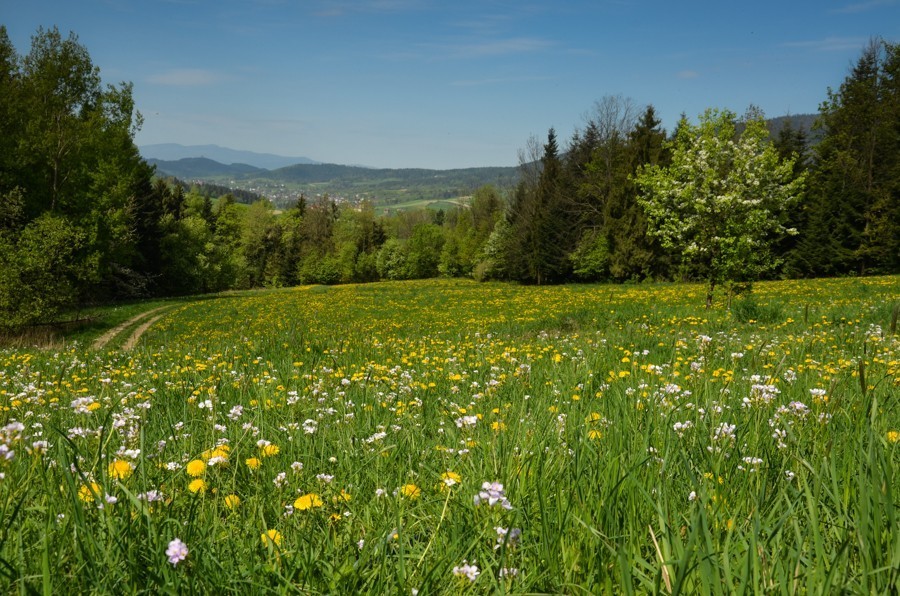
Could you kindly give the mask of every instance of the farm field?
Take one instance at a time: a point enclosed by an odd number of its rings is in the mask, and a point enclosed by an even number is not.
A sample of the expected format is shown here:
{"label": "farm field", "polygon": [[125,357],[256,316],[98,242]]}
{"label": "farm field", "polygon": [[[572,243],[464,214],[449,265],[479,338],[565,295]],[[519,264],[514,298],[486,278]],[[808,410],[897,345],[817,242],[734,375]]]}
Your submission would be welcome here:
{"label": "farm field", "polygon": [[90,338],[51,349],[0,349],[0,584],[5,592],[36,593],[650,593],[889,593],[900,584],[900,342],[897,330],[900,276],[759,283],[751,297],[705,310],[703,285],[566,286],[537,287],[436,280],[230,293],[167,305],[130,351],[113,341],[96,350]]}

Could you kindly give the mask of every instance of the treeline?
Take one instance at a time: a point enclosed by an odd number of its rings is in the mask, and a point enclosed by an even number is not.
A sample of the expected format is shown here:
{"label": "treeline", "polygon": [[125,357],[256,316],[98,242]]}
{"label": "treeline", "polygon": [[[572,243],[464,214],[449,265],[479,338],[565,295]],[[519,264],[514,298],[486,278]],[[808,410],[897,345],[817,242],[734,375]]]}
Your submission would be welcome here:
{"label": "treeline", "polygon": [[[293,284],[362,282],[439,276],[465,276],[540,284],[574,281],[627,281],[702,278],[705,273],[654,238],[638,199],[637,175],[645,167],[671,164],[672,135],[663,130],[652,106],[640,109],[621,96],[601,99],[588,120],[562,148],[552,128],[544,142],[532,140],[520,155],[521,175],[514,188],[481,187],[464,207],[443,211],[423,211],[377,216],[372,206],[339,205],[327,198],[303,199],[281,212],[263,198],[243,205],[230,191],[215,197],[206,190],[162,179],[140,157],[132,139],[141,122],[128,84],[104,87],[88,53],[73,34],[64,39],[56,29],[37,31],[28,54],[20,57],[0,26],[0,328],[13,328],[51,319],[73,305],[131,298]],[[770,140],[783,158],[796,157],[794,175],[807,179],[805,196],[788,211],[786,225],[800,234],[775,239],[776,277],[888,273],[900,272],[900,52],[895,44],[873,40],[838,90],[829,90],[818,120],[820,141],[810,148],[804,129],[786,123]],[[759,112],[751,108],[747,116],[758,120]]]}

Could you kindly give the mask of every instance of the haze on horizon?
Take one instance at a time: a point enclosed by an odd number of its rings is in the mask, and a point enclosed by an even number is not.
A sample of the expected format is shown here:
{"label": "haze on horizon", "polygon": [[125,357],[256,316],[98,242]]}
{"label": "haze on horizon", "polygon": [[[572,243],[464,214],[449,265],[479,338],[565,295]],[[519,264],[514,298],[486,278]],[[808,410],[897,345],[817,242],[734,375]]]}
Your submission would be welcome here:
{"label": "haze on horizon", "polygon": [[219,0],[83,0],[0,0],[0,15],[18,52],[26,55],[36,29],[57,26],[65,36],[71,30],[87,48],[105,83],[133,81],[136,104],[146,120],[135,141],[140,145],[163,143],[207,145],[374,167],[439,169],[513,165],[531,135],[543,138],[552,125],[564,144],[601,97],[620,94],[640,105],[653,104],[669,130],[682,112],[693,118],[710,106],[742,112],[751,104],[761,107],[768,117],[816,112],[829,87],[837,88],[871,37],[900,41],[900,0],[873,0],[731,3],[709,2],[692,3],[570,0],[547,2],[400,0]]}

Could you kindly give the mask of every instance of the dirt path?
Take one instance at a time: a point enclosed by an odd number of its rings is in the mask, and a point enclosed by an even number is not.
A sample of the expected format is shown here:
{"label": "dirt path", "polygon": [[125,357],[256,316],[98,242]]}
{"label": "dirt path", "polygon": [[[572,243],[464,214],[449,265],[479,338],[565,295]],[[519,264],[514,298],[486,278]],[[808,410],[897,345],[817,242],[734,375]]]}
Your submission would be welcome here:
{"label": "dirt path", "polygon": [[164,313],[156,316],[139,326],[132,334],[124,344],[122,348],[124,350],[129,350],[133,349],[137,342],[145,331],[166,314]]}
{"label": "dirt path", "polygon": [[[98,350],[102,349],[112,340],[124,331],[124,330],[151,315],[165,309],[171,308],[170,306],[164,305],[140,314],[122,323],[111,329],[95,340],[92,346],[94,350]],[[140,326],[128,339],[122,349],[132,349],[142,334],[163,315],[159,315]]]}

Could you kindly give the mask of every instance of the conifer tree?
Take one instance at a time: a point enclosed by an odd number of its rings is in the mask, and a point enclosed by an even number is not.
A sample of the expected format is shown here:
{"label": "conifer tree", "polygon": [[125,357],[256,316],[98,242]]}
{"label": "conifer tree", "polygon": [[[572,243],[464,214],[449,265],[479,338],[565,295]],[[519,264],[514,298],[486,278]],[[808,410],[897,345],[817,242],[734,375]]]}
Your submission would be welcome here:
{"label": "conifer tree", "polygon": [[873,39],[866,48],[850,73],[837,91],[829,91],[828,98],[821,106],[819,124],[823,131],[823,138],[816,148],[815,159],[801,240],[789,258],[791,272],[808,275],[887,273],[900,270],[900,165],[900,108],[900,90],[897,83],[900,55],[897,45]]}

